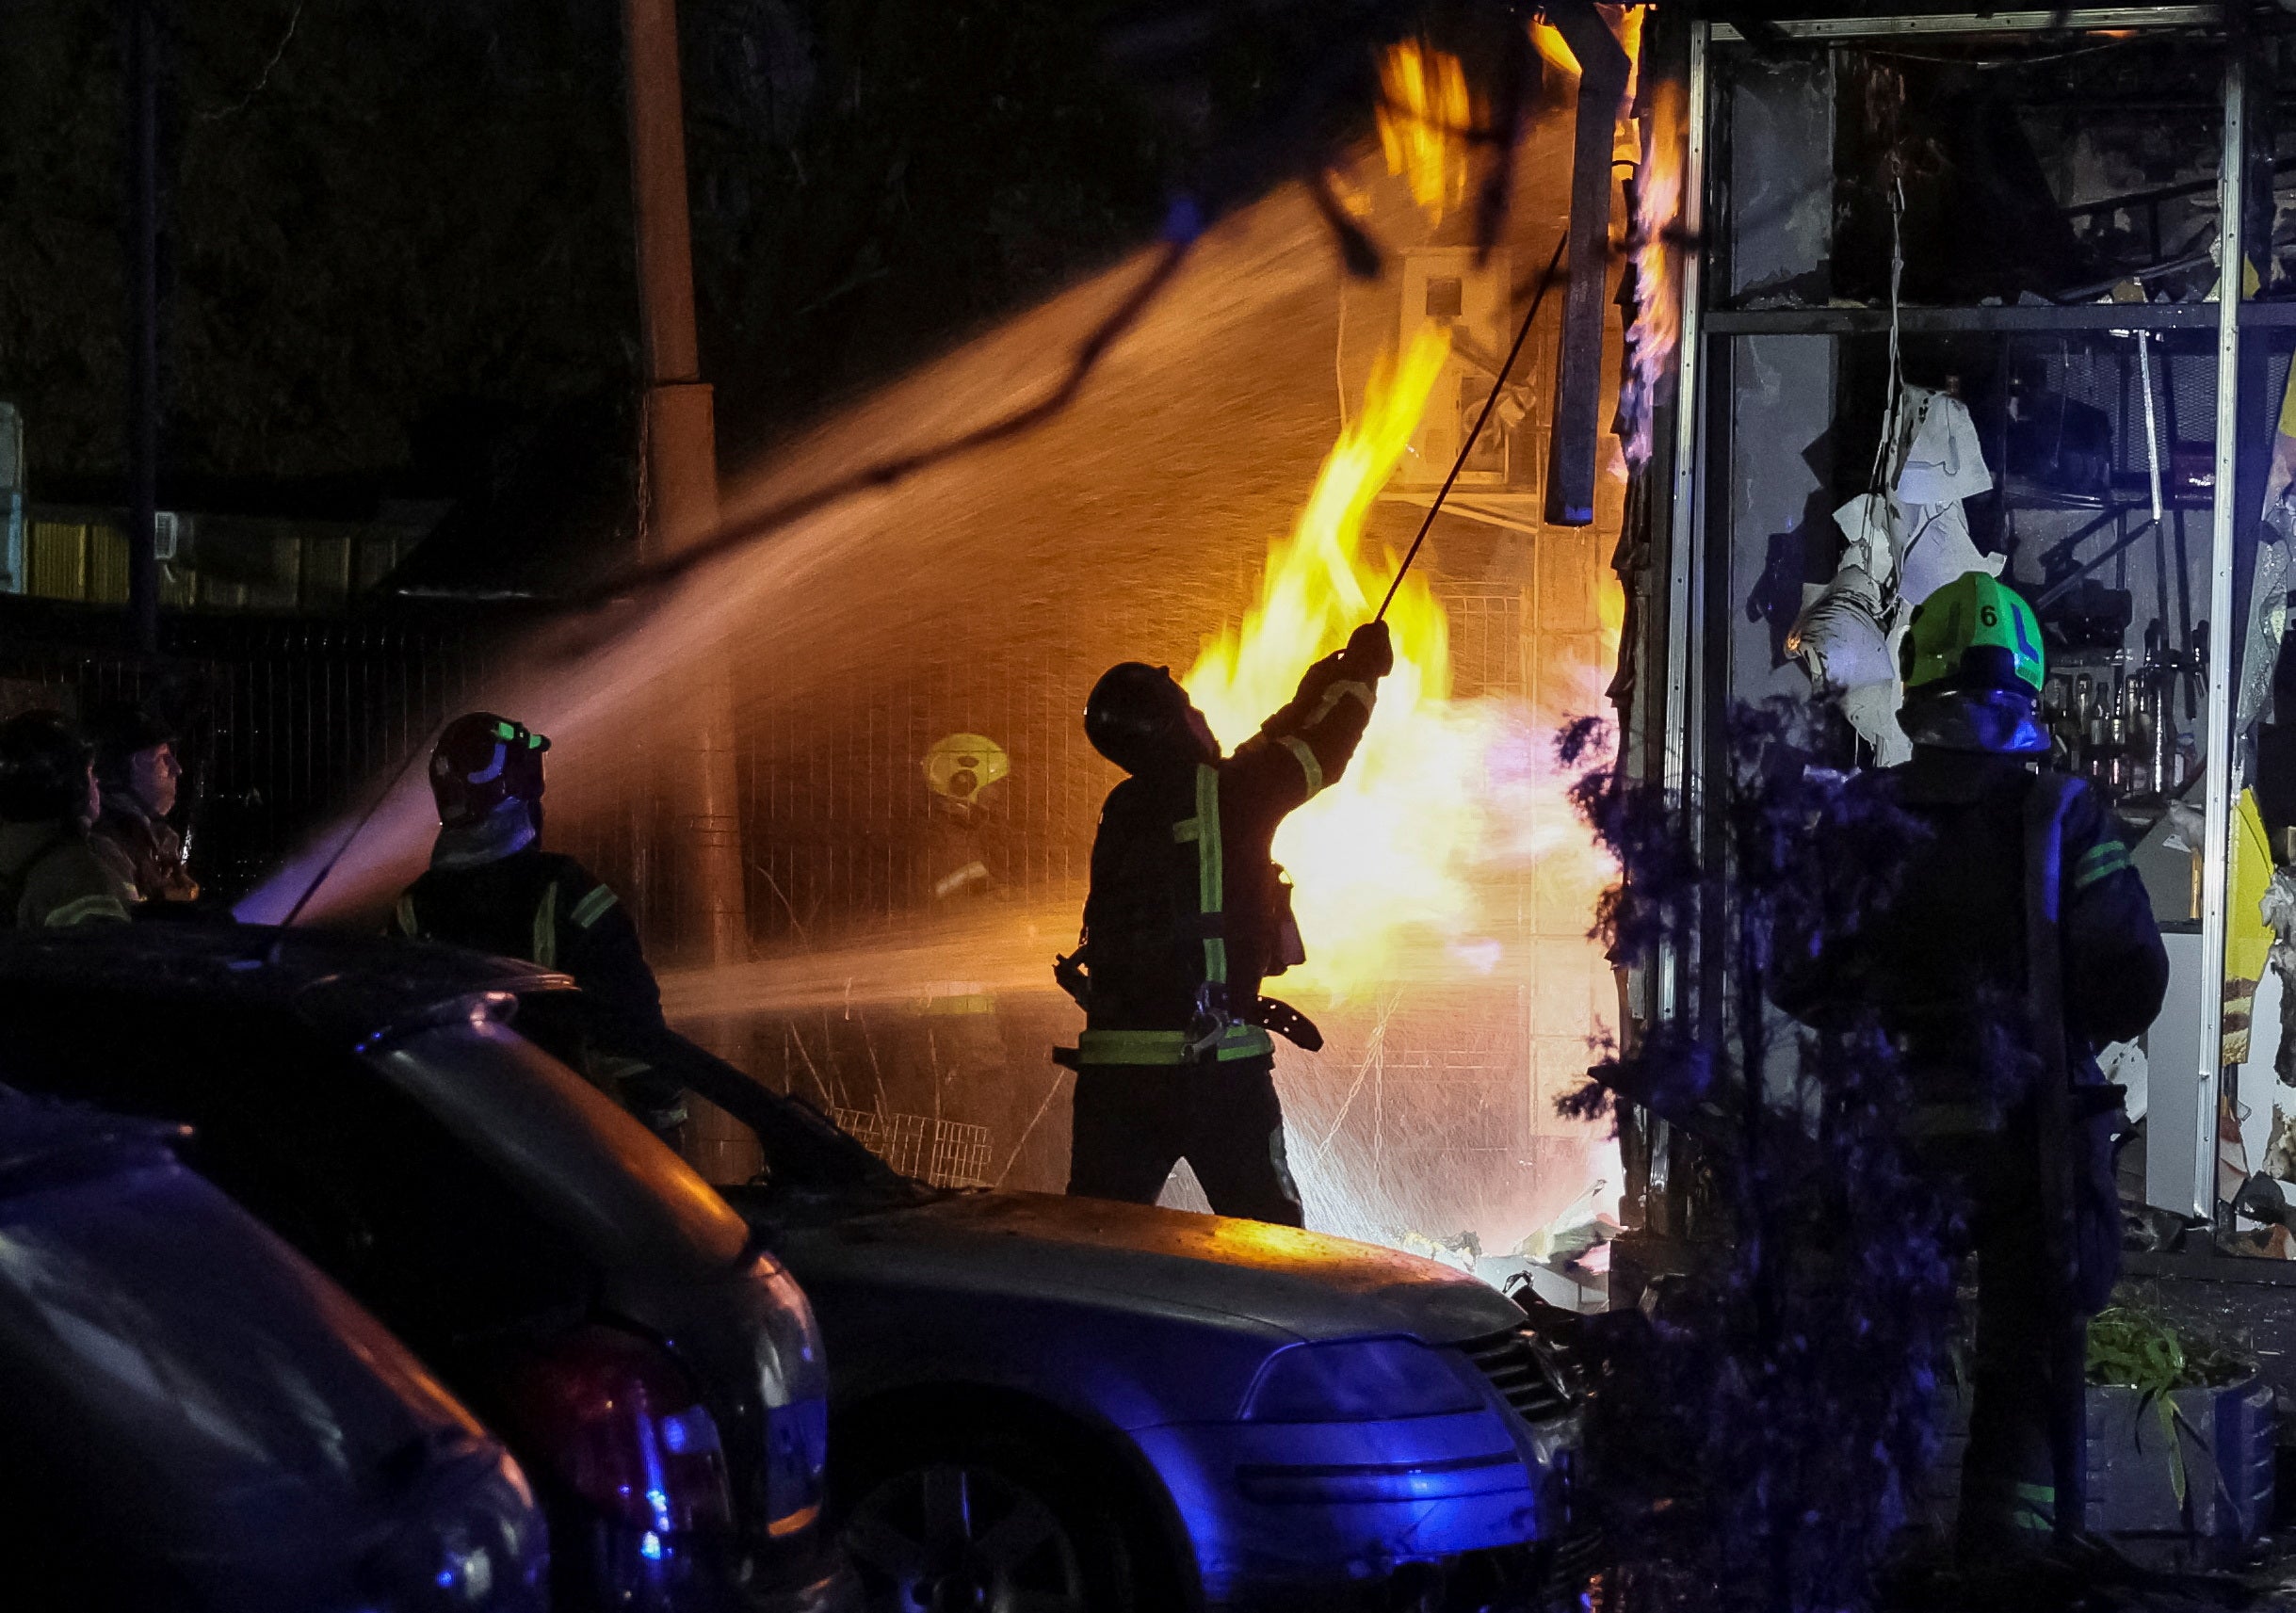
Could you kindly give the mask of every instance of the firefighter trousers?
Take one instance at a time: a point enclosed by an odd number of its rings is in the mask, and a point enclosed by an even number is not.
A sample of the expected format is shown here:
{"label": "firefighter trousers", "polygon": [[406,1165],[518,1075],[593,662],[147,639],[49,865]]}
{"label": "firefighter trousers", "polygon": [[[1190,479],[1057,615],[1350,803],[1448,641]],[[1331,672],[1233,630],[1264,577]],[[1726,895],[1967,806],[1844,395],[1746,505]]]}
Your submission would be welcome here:
{"label": "firefighter trousers", "polygon": [[2066,1383],[2061,1344],[2075,1322],[2062,1281],[2051,1277],[2036,1165],[2035,1121],[2029,1105],[2013,1111],[2002,1132],[1933,1137],[1921,1152],[1931,1178],[1942,1188],[1954,1224],[1948,1250],[1977,1264],[1977,1307],[1970,1390],[1970,1430],[1962,1474],[1955,1542],[1965,1559],[1984,1562],[2006,1551],[2037,1550],[2049,1540],[2055,1514],[2055,1474],[2051,1432],[2056,1397],[2082,1393],[2078,1379]]}
{"label": "firefighter trousers", "polygon": [[1215,1213],[1297,1227],[1303,1224],[1303,1211],[1285,1154],[1281,1107],[1272,1078],[1271,1055],[1228,1061],[1178,1065],[1082,1065],[1076,1073],[1069,1195],[1153,1204],[1178,1159],[1188,1159]]}

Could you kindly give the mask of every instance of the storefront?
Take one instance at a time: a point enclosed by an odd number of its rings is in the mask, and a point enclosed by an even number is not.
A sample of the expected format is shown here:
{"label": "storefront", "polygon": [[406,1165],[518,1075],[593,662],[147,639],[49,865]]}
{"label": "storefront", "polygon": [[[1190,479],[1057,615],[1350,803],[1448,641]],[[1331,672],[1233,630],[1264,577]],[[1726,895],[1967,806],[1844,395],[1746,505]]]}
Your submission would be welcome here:
{"label": "storefront", "polygon": [[[1995,568],[2034,605],[2045,628],[2057,765],[2085,773],[2111,799],[2172,951],[2169,1003],[2141,1044],[2108,1056],[2144,1127],[2124,1167],[2150,1206],[2246,1231],[2258,1252],[2286,1252],[2286,1238],[2222,1209],[2253,1173],[2296,1178],[2296,1088],[2280,1080],[2282,1008],[2264,909],[2296,837],[2296,657],[2280,653],[2296,562],[2296,507],[2282,497],[2296,453],[2296,231],[2282,228],[2275,187],[2296,154],[2296,20],[2272,8],[2161,7],[1806,19],[1674,28],[1667,48],[1687,113],[1680,147],[1645,153],[1643,186],[1665,162],[1681,163],[1680,343],[1641,487],[1642,526],[1623,554],[1640,621],[1629,646],[1628,757],[1698,803],[1709,797],[1734,706],[1835,695],[1859,734],[1850,766],[1895,759],[1896,635],[1926,592],[1971,567]],[[1686,956],[1664,959],[1642,983],[1646,1015],[1695,1015],[1711,976]],[[1650,1122],[1637,1175],[1654,1226],[1666,1220],[1672,1139]]]}

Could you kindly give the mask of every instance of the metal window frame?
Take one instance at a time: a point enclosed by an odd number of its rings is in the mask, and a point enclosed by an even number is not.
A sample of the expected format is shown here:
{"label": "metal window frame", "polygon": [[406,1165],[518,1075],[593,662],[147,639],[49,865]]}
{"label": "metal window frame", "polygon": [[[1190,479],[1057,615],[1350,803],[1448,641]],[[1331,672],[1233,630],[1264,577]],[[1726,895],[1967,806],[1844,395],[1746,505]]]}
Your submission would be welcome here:
{"label": "metal window frame", "polygon": [[[1696,811],[1700,796],[1699,750],[1706,720],[1705,498],[1706,339],[1773,325],[1807,325],[1811,333],[1845,334],[1873,321],[1864,310],[1736,315],[1705,308],[1707,210],[1706,160],[1713,140],[1712,53],[1716,46],[1745,43],[1740,31],[1726,24],[1694,24],[1690,30],[1684,232],[1698,247],[1685,253],[1669,531],[1667,641],[1662,770],[1666,789]],[[2203,990],[2190,1010],[2199,1021],[2193,1101],[2204,1104],[2194,1163],[2193,1214],[2211,1218],[2215,1210],[2216,1118],[2227,1075],[2222,1064],[2223,1000],[2229,895],[2232,686],[2239,443],[2239,342],[2244,330],[2291,323],[2286,309],[2248,309],[2242,276],[2231,273],[2212,312],[2217,333],[2215,479],[2210,525],[2208,692],[2203,734],[2206,780],[2201,922]],[[1849,17],[1775,22],[1789,40],[1828,43],[1882,38],[1997,35],[2059,27],[2073,31],[2220,27],[2223,8],[2204,5]],[[2246,115],[2244,61],[2226,40],[2219,191],[2218,263],[2241,265]],[[1918,321],[1941,329],[2020,329],[2041,310],[1922,310]],[[2180,305],[2175,309],[2114,311],[2112,324],[2188,328],[2207,323],[2207,314]],[[1660,967],[1657,1008],[1662,1021],[1683,1011],[1676,967]],[[2106,315],[2067,310],[2067,325],[2100,324]]]}
{"label": "metal window frame", "polygon": [[[1774,21],[1766,25],[1796,40],[1827,41],[1879,38],[2035,32],[2052,28],[2074,32],[2117,29],[2211,26],[2222,23],[2223,8],[2215,5],[2081,8],[2060,13],[2049,9],[1843,17]],[[1711,33],[1714,42],[1744,42],[1744,35],[1734,24],[1715,24]]]}
{"label": "metal window frame", "polygon": [[[1695,798],[1694,737],[1704,732],[1705,689],[1694,674],[1704,666],[1703,556],[1699,470],[1704,453],[1703,338],[1706,151],[1709,132],[1708,24],[1694,21],[1690,27],[1681,230],[1689,247],[1682,252],[1674,428],[1672,449],[1661,784],[1668,798],[1688,803]],[[1657,1017],[1667,1022],[1677,1012],[1682,959],[1662,955],[1657,969]]]}
{"label": "metal window frame", "polygon": [[2218,199],[2220,213],[2216,431],[2211,532],[2204,838],[2201,947],[2202,983],[2195,1077],[2207,1102],[2200,1119],[2192,1214],[2214,1220],[2216,1205],[2217,1120],[2226,1075],[2223,1061],[2223,985],[2227,965],[2234,645],[2242,636],[2233,619],[2235,591],[2239,345],[2246,281],[2242,226],[2245,177],[2245,62],[2237,48],[2226,52]]}

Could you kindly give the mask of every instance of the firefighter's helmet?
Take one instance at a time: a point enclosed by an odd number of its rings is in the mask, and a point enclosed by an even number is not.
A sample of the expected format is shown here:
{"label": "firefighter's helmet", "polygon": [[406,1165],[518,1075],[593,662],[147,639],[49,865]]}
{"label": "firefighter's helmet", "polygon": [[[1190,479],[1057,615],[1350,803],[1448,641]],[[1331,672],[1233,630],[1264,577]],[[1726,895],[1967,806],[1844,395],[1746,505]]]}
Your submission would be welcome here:
{"label": "firefighter's helmet", "polygon": [[1204,747],[1189,724],[1191,702],[1167,668],[1125,661],[1111,668],[1097,681],[1088,699],[1083,723],[1089,742],[1105,757],[1134,775],[1177,757],[1195,758]]}
{"label": "firefighter's helmet", "polygon": [[923,768],[927,783],[935,794],[964,805],[975,804],[983,790],[1011,774],[1011,761],[1005,750],[992,739],[978,734],[960,733],[946,736],[931,747],[924,758]]}
{"label": "firefighter's helmet", "polygon": [[1909,695],[1923,690],[1997,690],[2039,695],[2044,683],[2045,662],[2038,620],[2026,601],[1989,573],[1974,570],[1937,589],[1915,609],[1901,650],[1903,684]]}
{"label": "firefighter's helmet", "polygon": [[538,807],[545,788],[542,757],[551,741],[517,721],[481,711],[458,718],[444,729],[435,746],[429,767],[430,782],[442,824],[451,828],[480,821],[511,798]]}

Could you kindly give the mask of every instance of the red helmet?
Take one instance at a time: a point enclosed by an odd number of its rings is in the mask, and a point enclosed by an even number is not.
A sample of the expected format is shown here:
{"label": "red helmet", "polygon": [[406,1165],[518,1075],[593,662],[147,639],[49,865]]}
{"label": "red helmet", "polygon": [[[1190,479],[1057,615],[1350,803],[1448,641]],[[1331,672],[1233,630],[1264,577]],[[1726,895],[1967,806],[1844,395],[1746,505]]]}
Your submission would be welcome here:
{"label": "red helmet", "polygon": [[458,718],[445,728],[436,744],[429,766],[430,781],[442,824],[451,828],[478,821],[513,798],[539,808],[544,786],[542,756],[551,742],[517,721],[481,711]]}

